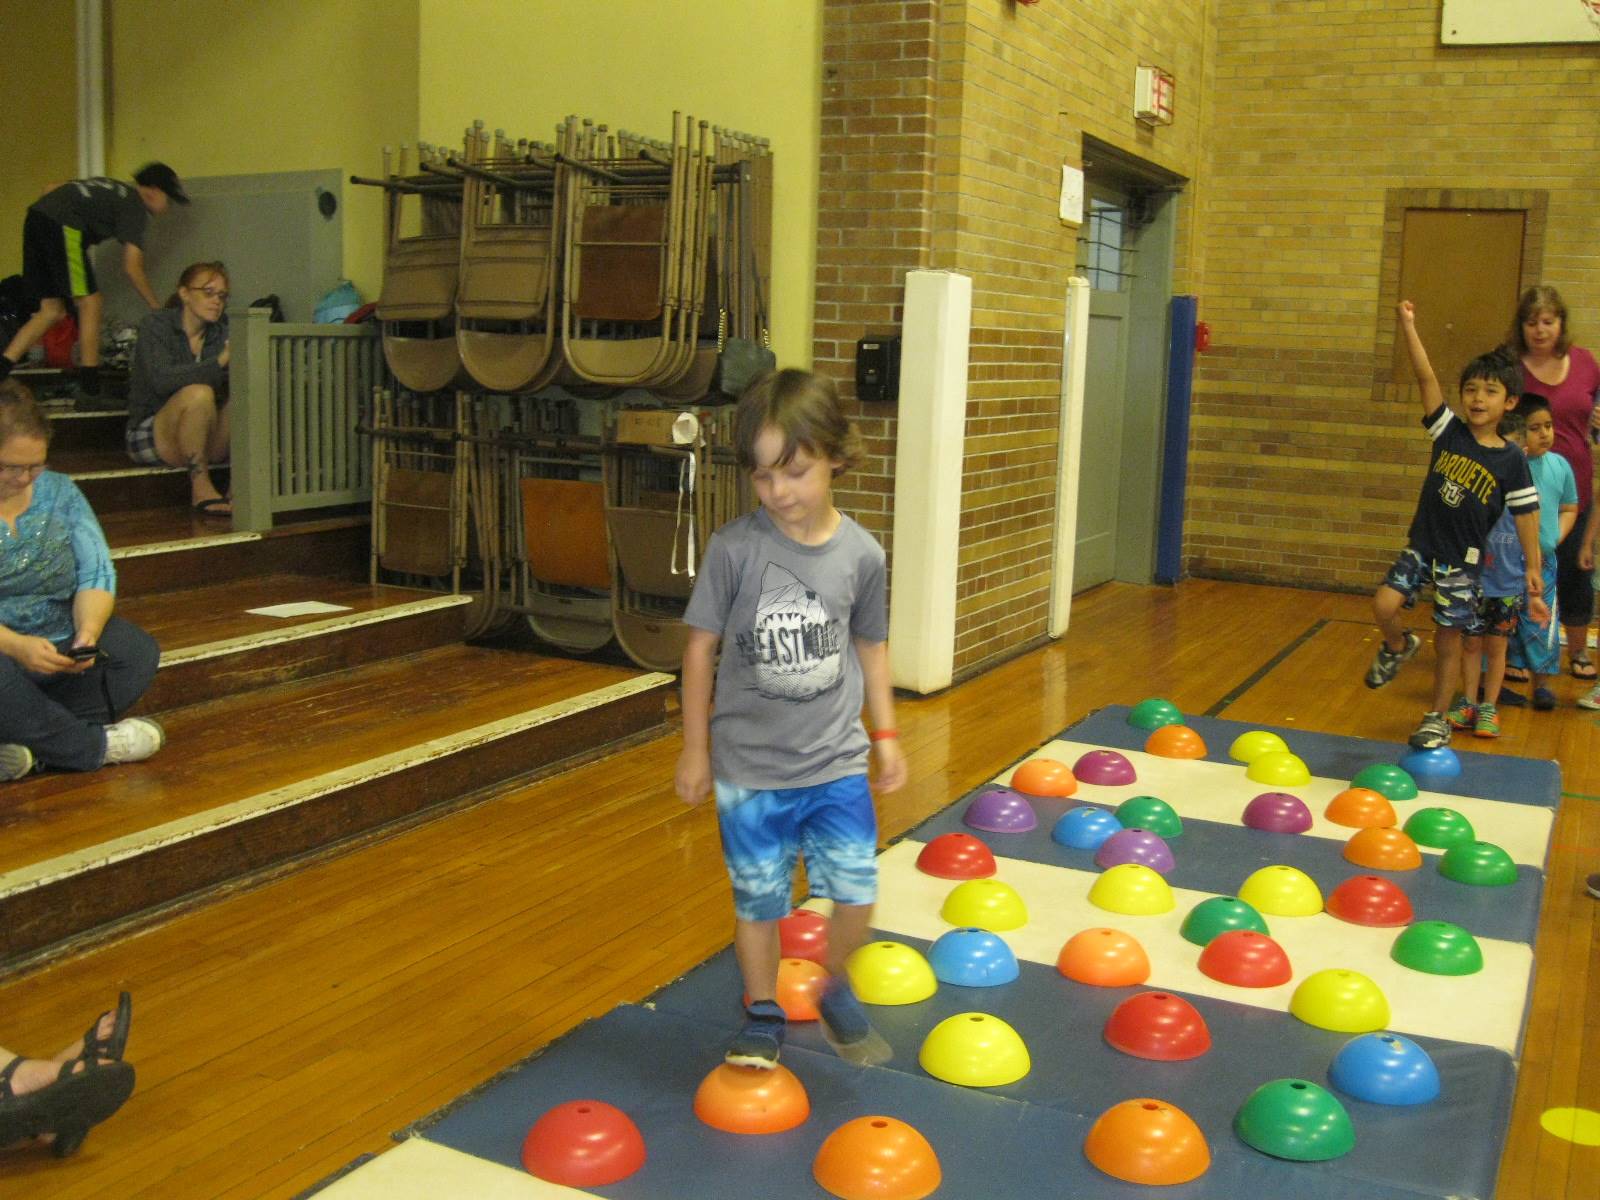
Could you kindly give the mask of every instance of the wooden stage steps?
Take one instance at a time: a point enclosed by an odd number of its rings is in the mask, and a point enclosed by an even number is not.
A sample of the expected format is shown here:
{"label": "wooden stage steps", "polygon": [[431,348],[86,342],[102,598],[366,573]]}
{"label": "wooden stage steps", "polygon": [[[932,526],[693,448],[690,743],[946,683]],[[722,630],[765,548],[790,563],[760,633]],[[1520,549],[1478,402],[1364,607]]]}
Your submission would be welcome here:
{"label": "wooden stage steps", "polygon": [[[454,809],[488,789],[594,755],[603,747],[663,728],[672,676],[461,642],[470,597],[370,583],[367,514],[310,514],[265,533],[243,533],[189,512],[183,473],[135,475],[120,449],[122,413],[53,414],[52,468],[72,474],[96,508],[118,567],[118,613],[151,632],[163,649],[160,671],[134,713],[158,717],[168,733],[167,746],[149,761],[82,774],[51,772],[0,787],[0,977],[52,961],[83,939],[231,883],[255,877],[387,826]],[[338,609],[282,617],[248,611],[307,600]]]}

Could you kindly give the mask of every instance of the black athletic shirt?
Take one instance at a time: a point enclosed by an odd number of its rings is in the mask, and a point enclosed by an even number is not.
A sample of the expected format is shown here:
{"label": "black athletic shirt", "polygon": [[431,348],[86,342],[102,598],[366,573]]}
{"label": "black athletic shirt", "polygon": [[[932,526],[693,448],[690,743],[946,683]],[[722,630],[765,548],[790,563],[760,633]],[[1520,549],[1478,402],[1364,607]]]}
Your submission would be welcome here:
{"label": "black athletic shirt", "polygon": [[1421,419],[1434,443],[1429,468],[1408,537],[1410,546],[1426,561],[1459,568],[1476,577],[1482,568],[1487,535],[1506,507],[1517,515],[1539,512],[1538,495],[1523,451],[1510,441],[1498,448],[1483,447],[1446,404],[1436,412]]}
{"label": "black athletic shirt", "polygon": [[149,215],[136,189],[128,183],[103,177],[72,181],[52,190],[30,207],[62,226],[82,231],[84,245],[93,245],[111,236],[124,245],[142,246]]}

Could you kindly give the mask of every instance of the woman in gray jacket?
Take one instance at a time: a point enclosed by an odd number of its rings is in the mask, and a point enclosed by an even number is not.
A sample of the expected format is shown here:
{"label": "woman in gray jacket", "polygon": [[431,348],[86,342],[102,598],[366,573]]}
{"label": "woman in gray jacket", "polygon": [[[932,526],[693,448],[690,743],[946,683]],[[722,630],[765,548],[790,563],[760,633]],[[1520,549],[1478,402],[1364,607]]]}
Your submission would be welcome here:
{"label": "woman in gray jacket", "polygon": [[228,391],[229,343],[225,307],[229,295],[227,270],[221,262],[199,262],[186,267],[167,306],[148,315],[140,325],[131,369],[126,448],[135,463],[185,467],[189,472],[192,508],[200,516],[231,519],[231,503],[217,489],[210,475],[210,466],[227,461],[229,448]]}

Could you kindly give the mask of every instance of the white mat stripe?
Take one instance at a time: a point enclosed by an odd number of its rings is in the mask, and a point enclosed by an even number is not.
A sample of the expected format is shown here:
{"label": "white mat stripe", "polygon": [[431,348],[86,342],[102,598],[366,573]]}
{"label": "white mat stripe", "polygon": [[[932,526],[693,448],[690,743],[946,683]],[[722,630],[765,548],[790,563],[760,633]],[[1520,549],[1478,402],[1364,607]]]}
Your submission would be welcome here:
{"label": "white mat stripe", "polygon": [[[1330,801],[1350,783],[1313,776],[1308,785],[1292,787],[1267,786],[1248,779],[1243,764],[1162,758],[1137,751],[1122,751],[1133,765],[1137,779],[1132,785],[1102,786],[1080,783],[1073,800],[1112,806],[1136,795],[1156,795],[1185,817],[1242,827],[1242,814],[1249,801],[1263,792],[1284,791],[1303,799],[1312,813],[1313,827],[1304,834],[1345,843],[1357,830],[1329,822],[1323,815]],[[1555,812],[1546,807],[1421,791],[1417,799],[1393,804],[1399,825],[1420,808],[1438,806],[1456,809],[1470,820],[1479,839],[1503,847],[1516,863],[1543,868]],[[1067,741],[1051,741],[1030,757],[1056,759],[1071,767],[1085,752],[1106,747]],[[996,777],[996,783],[1009,783],[1012,769]]]}
{"label": "white mat stripe", "polygon": [[[1289,984],[1269,989],[1242,988],[1214,981],[1197,970],[1200,949],[1182,938],[1178,931],[1189,910],[1213,893],[1174,888],[1175,910],[1159,916],[1131,917],[1108,912],[1090,903],[1087,895],[1098,873],[999,857],[997,878],[1017,889],[1031,917],[1025,926],[1002,935],[1019,958],[1054,967],[1061,949],[1070,936],[1088,927],[1115,927],[1134,935],[1145,948],[1153,968],[1148,987],[1173,989],[1285,1012],[1298,983],[1319,969],[1342,968],[1358,971],[1374,980],[1389,1000],[1392,1030],[1493,1046],[1515,1055],[1532,965],[1532,948],[1521,943],[1479,938],[1485,961],[1484,970],[1466,977],[1431,976],[1404,968],[1388,956],[1398,930],[1361,927],[1322,914],[1302,918],[1266,917],[1272,935],[1286,951],[1295,975]],[[879,855],[879,896],[872,923],[883,931],[932,940],[954,927],[938,915],[955,882],[923,874],[914,865],[924,843],[906,840]]]}
{"label": "white mat stripe", "polygon": [[412,1137],[357,1168],[317,1193],[319,1200],[439,1200],[446,1197],[470,1197],[474,1200],[569,1200],[596,1195],[541,1180],[524,1172],[418,1137]]}

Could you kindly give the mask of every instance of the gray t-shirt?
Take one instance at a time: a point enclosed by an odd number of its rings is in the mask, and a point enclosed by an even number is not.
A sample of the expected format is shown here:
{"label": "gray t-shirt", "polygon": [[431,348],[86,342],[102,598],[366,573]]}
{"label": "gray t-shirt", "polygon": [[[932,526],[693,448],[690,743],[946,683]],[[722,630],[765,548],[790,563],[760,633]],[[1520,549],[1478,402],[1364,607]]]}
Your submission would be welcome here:
{"label": "gray t-shirt", "polygon": [[81,231],[85,245],[93,245],[112,236],[121,244],[142,247],[149,215],[137,191],[129,184],[105,176],[71,181],[56,188],[39,199],[31,207],[63,226]]}
{"label": "gray t-shirt", "polygon": [[711,724],[712,772],[717,780],[740,787],[767,789],[811,786],[866,772],[870,743],[861,720],[864,678],[851,640],[887,641],[885,553],[872,536],[846,515],[829,541],[813,547],[794,542],[779,532],[763,509],[723,525],[711,539],[684,618],[688,624],[718,634],[722,639]]}

